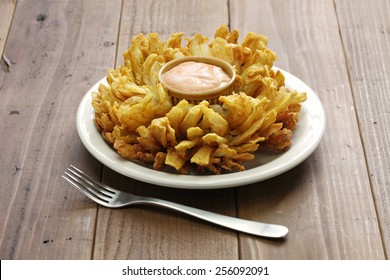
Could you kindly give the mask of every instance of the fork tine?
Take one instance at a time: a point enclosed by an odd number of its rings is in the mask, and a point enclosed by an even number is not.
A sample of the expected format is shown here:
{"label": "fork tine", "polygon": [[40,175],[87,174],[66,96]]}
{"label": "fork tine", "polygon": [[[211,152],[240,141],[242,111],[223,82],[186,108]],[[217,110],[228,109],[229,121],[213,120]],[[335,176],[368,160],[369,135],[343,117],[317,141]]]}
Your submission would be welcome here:
{"label": "fork tine", "polygon": [[88,185],[88,187],[92,188],[97,192],[102,195],[106,196],[108,198],[112,198],[113,194],[115,194],[116,193],[108,189],[102,184],[92,178],[75,167],[71,165],[68,169],[69,173],[70,172],[86,184]]}
{"label": "fork tine", "polygon": [[66,172],[64,173],[78,183],[79,186],[82,187],[92,193],[97,197],[100,198],[107,200],[113,197],[111,196],[110,196],[101,191],[99,187],[94,186],[91,182],[89,182],[77,174],[73,172],[71,171],[73,170],[68,169],[69,172]]}
{"label": "fork tine", "polygon": [[84,189],[95,196],[100,199],[108,202],[112,197],[100,192],[99,188],[94,187],[93,185],[87,182],[83,179],[77,176],[77,177],[72,174],[68,172],[64,172],[65,176],[66,175],[74,181],[79,187]]}
{"label": "fork tine", "polygon": [[63,178],[74,187],[83,194],[95,202],[99,204],[100,204],[104,205],[108,203],[108,201],[103,199],[100,197],[96,195],[88,188],[77,180],[77,178],[66,172],[65,171],[65,175],[62,175]]}
{"label": "fork tine", "polygon": [[99,187],[109,193],[105,193],[108,195],[116,194],[117,192],[117,190],[112,188],[97,181],[92,178],[76,167],[72,165],[70,165],[68,169],[69,170],[74,174],[81,178],[81,176],[84,180],[88,181],[89,184],[93,186],[99,186]]}

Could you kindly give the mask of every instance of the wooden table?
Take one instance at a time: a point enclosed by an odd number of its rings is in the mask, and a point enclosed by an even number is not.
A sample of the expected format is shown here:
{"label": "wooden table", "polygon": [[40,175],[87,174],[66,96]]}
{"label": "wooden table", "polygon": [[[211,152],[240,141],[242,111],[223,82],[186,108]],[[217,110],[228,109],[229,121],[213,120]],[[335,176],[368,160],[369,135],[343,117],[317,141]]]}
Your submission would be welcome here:
{"label": "wooden table", "polygon": [[[147,0],[38,0],[0,0],[0,51],[1,57],[0,80],[0,259],[388,259],[390,252],[390,165],[387,159],[390,149],[390,2],[386,0],[322,0],[262,0],[165,1]],[[90,155],[80,141],[75,126],[76,110],[86,91],[107,73],[107,69],[122,63],[122,53],[130,45],[130,38],[138,33],[158,32],[164,40],[173,32],[182,31],[188,36],[196,32],[212,37],[216,28],[223,23],[239,30],[242,37],[251,30],[269,37],[269,47],[278,54],[277,66],[292,73],[310,85],[323,103],[327,118],[326,132],[318,148],[308,159],[292,170],[269,180],[241,187],[211,190],[188,190],[154,186],[124,177],[105,167]],[[113,210],[99,207],[67,184],[61,177],[69,164],[75,164],[94,177],[114,186],[123,185],[134,193],[158,197],[224,214],[252,220],[284,224],[291,230],[286,240],[268,240],[225,229],[159,208],[141,207]]]}

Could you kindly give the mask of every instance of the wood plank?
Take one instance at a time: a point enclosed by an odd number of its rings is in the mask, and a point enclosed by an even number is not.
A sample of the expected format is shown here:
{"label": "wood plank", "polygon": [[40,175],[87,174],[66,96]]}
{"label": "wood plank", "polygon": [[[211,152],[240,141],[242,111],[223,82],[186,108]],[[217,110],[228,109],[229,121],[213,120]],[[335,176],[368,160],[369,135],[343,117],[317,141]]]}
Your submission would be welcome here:
{"label": "wood plank", "polygon": [[388,159],[390,152],[390,131],[389,127],[390,117],[390,73],[390,1],[374,0],[368,5],[363,1],[335,1],[337,14],[340,26],[340,30],[348,63],[351,84],[361,132],[367,159],[368,168],[377,211],[379,216],[382,234],[387,257],[389,259],[390,251],[390,166]]}
{"label": "wood plank", "polygon": [[0,112],[0,159],[1,163],[0,176],[0,208],[3,217],[0,221],[0,259],[89,259],[92,255],[97,206],[70,187],[61,177],[68,164],[76,164],[92,175],[99,178],[102,166],[86,152],[77,135],[75,121],[78,104],[87,90],[106,73],[106,69],[114,64],[121,1],[43,1],[19,1],[16,10],[4,53],[12,62],[9,70],[0,70],[0,81],[2,81]]}
{"label": "wood plank", "polygon": [[[95,250],[94,258],[99,259],[231,259],[238,258],[237,233],[195,219],[179,213],[161,208],[148,206],[137,206],[126,209],[114,210],[100,208],[99,213],[98,224],[96,233]],[[136,194],[162,198],[171,201],[232,216],[236,215],[234,190],[192,190],[174,189],[156,186],[125,178],[110,170],[105,168],[104,177],[105,183]]]}
{"label": "wood plank", "polygon": [[14,12],[16,4],[16,0],[0,0],[0,57],[3,53],[3,52],[7,37],[10,25],[11,25],[12,19]]}
{"label": "wood plank", "polygon": [[250,30],[261,33],[269,37],[269,47],[279,55],[276,65],[294,74],[309,84],[318,95],[325,107],[328,123],[324,138],[315,153],[299,166],[292,171],[265,182],[238,189],[239,215],[246,218],[282,223],[290,228],[290,234],[284,242],[266,241],[246,236],[240,236],[241,254],[243,259],[259,258],[264,259],[381,259],[385,257],[380,236],[377,218],[370,187],[369,175],[366,168],[353,99],[349,83],[343,48],[339,35],[338,24],[332,1],[262,1],[262,6],[256,6],[257,1],[252,0],[240,1],[231,0],[230,4],[231,10],[231,26],[240,30],[243,35]]}
{"label": "wood plank", "polygon": [[[117,210],[99,209],[99,215],[95,245],[94,258],[100,259],[238,259],[237,233],[201,222],[174,212],[146,207],[133,208]],[[135,1],[124,1],[119,40],[119,54],[128,48],[131,37],[139,33],[159,32],[162,40],[166,40],[172,33],[183,31],[188,38],[195,32],[203,33],[208,36],[213,36],[215,30],[220,24],[227,23],[228,15],[226,1],[170,1],[139,0]],[[138,194],[158,197],[184,204],[229,215],[236,216],[235,189],[223,190],[212,190],[208,191],[169,189],[135,181],[119,175],[105,168],[104,177],[104,182],[114,186],[123,185],[125,190]],[[117,65],[122,63],[122,57],[118,56]]]}

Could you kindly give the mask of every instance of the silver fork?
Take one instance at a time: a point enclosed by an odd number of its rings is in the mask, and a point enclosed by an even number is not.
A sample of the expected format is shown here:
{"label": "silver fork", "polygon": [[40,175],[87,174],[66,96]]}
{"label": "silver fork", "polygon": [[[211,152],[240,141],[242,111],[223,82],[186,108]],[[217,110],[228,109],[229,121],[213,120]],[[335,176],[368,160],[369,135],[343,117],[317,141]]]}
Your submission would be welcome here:
{"label": "silver fork", "polygon": [[288,232],[288,228],[284,226],[280,225],[257,222],[227,216],[187,206],[164,200],[150,197],[138,196],[125,192],[120,191],[96,181],[74,166],[72,164],[67,170],[62,177],[67,180],[70,184],[93,201],[108,208],[116,208],[139,204],[154,205],[165,207],[174,210],[178,211],[221,226],[254,235],[270,238],[282,238],[286,236]]}

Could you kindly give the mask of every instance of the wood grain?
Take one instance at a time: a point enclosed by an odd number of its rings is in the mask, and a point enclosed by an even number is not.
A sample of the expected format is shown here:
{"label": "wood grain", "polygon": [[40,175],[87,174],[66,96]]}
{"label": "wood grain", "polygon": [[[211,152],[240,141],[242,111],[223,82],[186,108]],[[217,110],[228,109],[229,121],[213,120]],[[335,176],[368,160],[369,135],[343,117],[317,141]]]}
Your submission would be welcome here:
{"label": "wood grain", "polygon": [[[96,0],[36,0],[0,0],[0,214],[0,259],[388,259],[390,252],[390,192],[388,155],[390,151],[389,117],[390,63],[390,3],[386,0],[373,0],[368,4],[362,0],[216,0],[212,1]],[[183,31],[188,38],[196,31],[211,37],[221,23],[240,29],[241,39],[249,31],[262,33],[269,38],[269,47],[279,55],[276,65],[301,78],[317,93],[325,108],[327,119],[327,128],[323,139],[316,151],[300,165],[286,173],[264,182],[236,188],[200,191],[160,187],[129,179],[103,166],[89,154],[79,139],[75,124],[77,108],[86,91],[106,74],[107,70],[122,63],[122,54],[129,46],[131,37],[139,33],[158,32],[164,41],[174,32]],[[74,164],[98,180],[136,194],[157,197],[224,214],[259,221],[284,224],[291,230],[285,240],[262,239],[228,230],[161,208],[139,206],[127,209],[111,210],[97,206],[68,185],[60,176],[69,164]]]}
{"label": "wood grain", "polygon": [[[8,71],[0,71],[0,78],[4,83],[1,90],[2,101],[0,105],[0,157],[1,161],[0,180],[1,213],[3,217],[0,221],[0,259],[91,259],[97,207],[69,186],[60,176],[71,163],[77,165],[99,178],[101,167],[85,150],[78,138],[75,125],[75,118],[78,105],[85,92],[106,73],[106,69],[114,64],[117,34],[120,12],[120,1],[19,1],[5,48],[4,54],[13,62]],[[113,45],[104,43],[113,41]]]}
{"label": "wood grain", "polygon": [[335,1],[338,18],[345,51],[355,104],[368,165],[368,169],[382,233],[385,250],[388,258],[390,254],[390,178],[389,174],[390,166],[388,159],[390,152],[390,131],[389,127],[390,115],[390,2],[374,0],[368,5],[363,1]]}
{"label": "wood grain", "polygon": [[[3,53],[3,52],[7,37],[12,20],[16,4],[16,0],[0,0],[0,57]],[[4,61],[5,64],[9,63],[6,61]]]}
{"label": "wood grain", "polygon": [[[96,234],[95,259],[237,259],[238,255],[237,233],[217,226],[208,224],[182,214],[156,207],[144,206],[138,206],[118,211],[107,209],[99,209],[99,216]],[[162,198],[167,200],[232,216],[236,216],[234,190],[213,190],[205,191],[172,189],[150,185],[123,177],[105,168],[104,177],[104,182],[113,186],[118,186],[123,190],[142,195]]]}
{"label": "wood grain", "polygon": [[[238,259],[238,254],[237,232],[227,230],[195,220],[186,216],[166,210],[147,207],[137,207],[119,210],[100,209],[95,244],[94,258],[101,259]],[[119,54],[128,48],[131,37],[139,33],[159,32],[162,40],[166,40],[171,34],[180,31],[184,32],[187,38],[195,31],[212,37],[215,28],[228,20],[227,1],[214,1],[210,2],[200,1],[151,1],[124,1],[119,39]],[[124,186],[125,190],[138,194],[162,198],[188,205],[229,215],[236,216],[235,189],[224,190],[200,191],[173,189],[159,187],[129,179],[105,169],[103,180],[108,184],[115,186]],[[118,55],[117,62],[118,66],[123,62],[122,57]]]}
{"label": "wood grain", "polygon": [[[332,1],[262,1],[262,8],[252,9],[256,1],[231,1],[231,26],[237,28],[242,32],[255,31],[265,34],[269,39],[269,46],[280,56],[276,66],[286,69],[308,83],[319,96],[325,108],[328,123],[325,135],[319,147],[311,157],[292,171],[271,180],[248,187],[240,188],[238,193],[239,213],[241,217],[283,223],[290,228],[290,233],[286,241],[278,246],[273,242],[267,242],[243,236],[240,237],[242,259],[262,258],[269,259],[381,259],[385,257],[380,236],[376,213],[371,192],[369,176],[365,164],[365,157],[360,137],[353,98],[349,83],[348,74],[338,29],[338,23]],[[359,202],[363,198],[367,202],[363,205]]]}

